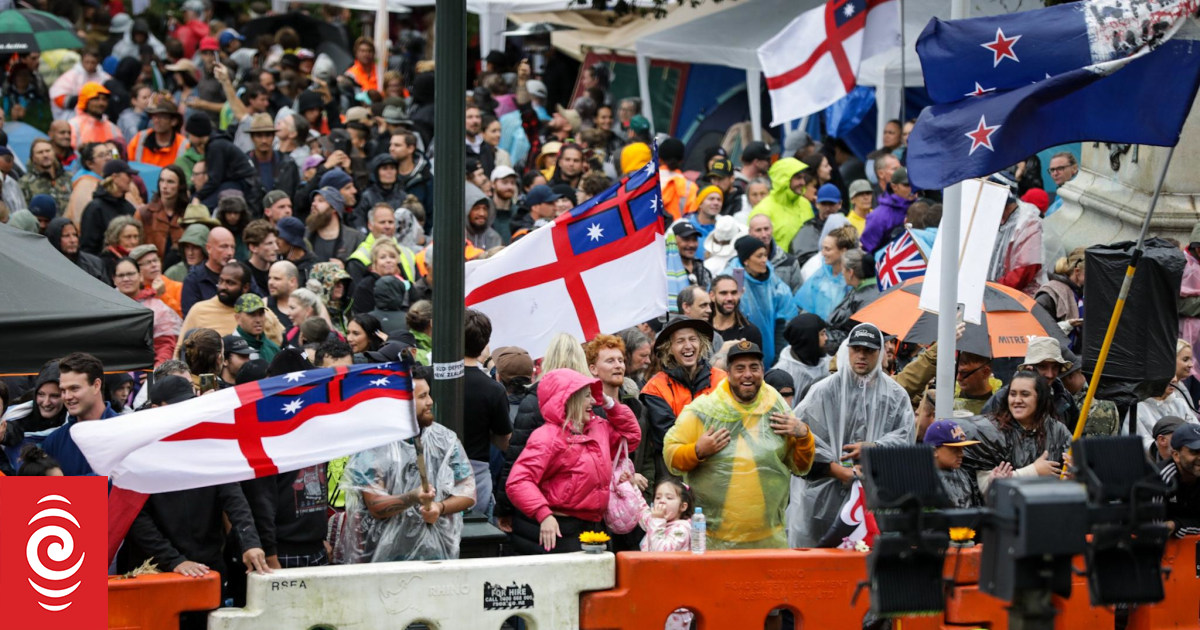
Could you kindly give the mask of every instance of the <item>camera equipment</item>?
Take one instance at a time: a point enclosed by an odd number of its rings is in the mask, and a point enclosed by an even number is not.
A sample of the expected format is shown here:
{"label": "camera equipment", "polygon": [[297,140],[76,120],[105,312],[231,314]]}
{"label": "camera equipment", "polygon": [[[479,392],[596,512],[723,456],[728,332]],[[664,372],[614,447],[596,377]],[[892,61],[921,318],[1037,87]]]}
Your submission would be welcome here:
{"label": "camera equipment", "polygon": [[945,585],[943,574],[949,527],[972,527],[982,531],[980,590],[1011,602],[1009,625],[1015,629],[1053,629],[1055,613],[1051,595],[1069,596],[1071,588],[1071,559],[1080,554],[1085,555],[1092,605],[1153,602],[1163,599],[1161,561],[1168,530],[1161,521],[1166,511],[1160,499],[1167,491],[1141,446],[1141,437],[1087,437],[1074,443],[1079,483],[1048,479],[1000,479],[990,485],[985,509],[951,509],[929,446],[876,447],[863,450],[864,489],[868,508],[873,511],[881,532],[867,560],[872,611],[882,617],[927,613],[944,609]]}

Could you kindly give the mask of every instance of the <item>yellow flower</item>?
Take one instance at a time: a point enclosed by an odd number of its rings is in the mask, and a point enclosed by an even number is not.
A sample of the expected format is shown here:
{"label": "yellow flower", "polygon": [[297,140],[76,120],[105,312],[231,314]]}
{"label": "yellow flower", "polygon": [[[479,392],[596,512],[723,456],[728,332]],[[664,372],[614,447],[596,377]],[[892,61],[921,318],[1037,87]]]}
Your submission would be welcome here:
{"label": "yellow flower", "polygon": [[957,542],[970,541],[975,537],[976,533],[974,530],[964,527],[949,527],[949,533],[951,540]]}
{"label": "yellow flower", "polygon": [[610,537],[604,532],[582,532],[579,537],[580,542],[584,544],[603,544],[610,541]]}

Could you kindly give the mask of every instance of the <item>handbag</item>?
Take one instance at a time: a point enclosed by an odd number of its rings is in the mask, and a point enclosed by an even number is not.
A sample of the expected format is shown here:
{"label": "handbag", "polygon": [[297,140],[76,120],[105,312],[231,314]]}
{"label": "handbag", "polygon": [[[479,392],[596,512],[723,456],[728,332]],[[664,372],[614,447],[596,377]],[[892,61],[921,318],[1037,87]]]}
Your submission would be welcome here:
{"label": "handbag", "polygon": [[[637,526],[641,511],[641,503],[636,499],[639,492],[633,485],[631,480],[635,470],[633,463],[629,458],[627,441],[622,438],[614,459],[609,501],[604,519],[611,532],[618,534],[627,534]],[[620,482],[621,476],[629,474],[629,479]]]}

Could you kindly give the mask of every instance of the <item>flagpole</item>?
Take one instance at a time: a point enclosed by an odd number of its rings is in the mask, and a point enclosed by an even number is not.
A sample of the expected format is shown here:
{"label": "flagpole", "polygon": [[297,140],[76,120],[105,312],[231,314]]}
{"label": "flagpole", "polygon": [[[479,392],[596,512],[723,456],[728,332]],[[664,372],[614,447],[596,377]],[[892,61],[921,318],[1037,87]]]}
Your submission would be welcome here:
{"label": "flagpole", "polygon": [[906,46],[904,12],[905,0],[898,0],[900,18],[901,56],[900,114],[899,118],[902,130],[907,119],[906,112]]}
{"label": "flagpole", "polygon": [[1094,400],[1123,309],[1125,305],[1138,264],[1144,252],[1144,242],[1176,147],[1172,145],[1169,149],[1160,173],[1150,205],[1142,223],[1141,230],[1124,277],[1097,360],[1073,435],[1074,440],[1080,439]]}
{"label": "flagpole", "polygon": [[[947,254],[958,249],[961,218],[962,196],[962,183],[957,183],[945,189],[943,200],[944,211],[938,235],[943,242],[938,313],[938,349],[936,377],[939,394],[936,398],[935,416],[944,420],[953,416],[956,369],[956,317],[958,298],[958,272],[957,257]],[[967,17],[968,9],[967,0],[951,0],[951,19],[962,19]]]}

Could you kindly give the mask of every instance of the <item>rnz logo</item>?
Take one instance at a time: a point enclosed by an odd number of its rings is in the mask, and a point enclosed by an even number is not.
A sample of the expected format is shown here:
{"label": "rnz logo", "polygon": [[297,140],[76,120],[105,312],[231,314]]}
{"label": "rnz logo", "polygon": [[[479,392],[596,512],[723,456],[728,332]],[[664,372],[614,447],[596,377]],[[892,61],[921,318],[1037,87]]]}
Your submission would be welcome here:
{"label": "rnz logo", "polygon": [[[29,584],[39,595],[36,601],[45,610],[53,612],[63,611],[71,605],[70,595],[83,583],[76,577],[84,562],[85,552],[76,550],[74,536],[80,532],[80,523],[72,513],[70,501],[62,496],[51,493],[36,501],[41,509],[29,520],[29,525],[37,527],[30,536],[26,545],[26,560],[31,571],[39,579],[27,578]],[[63,569],[54,569],[47,566],[44,558],[59,566],[70,565]]]}
{"label": "rnz logo", "polygon": [[0,476],[0,593],[4,593],[4,615],[0,628],[38,628],[87,630],[106,627],[109,588],[106,577],[108,565],[108,486],[105,477],[66,477]]}

